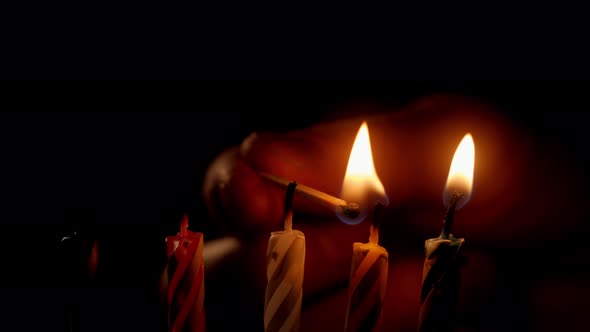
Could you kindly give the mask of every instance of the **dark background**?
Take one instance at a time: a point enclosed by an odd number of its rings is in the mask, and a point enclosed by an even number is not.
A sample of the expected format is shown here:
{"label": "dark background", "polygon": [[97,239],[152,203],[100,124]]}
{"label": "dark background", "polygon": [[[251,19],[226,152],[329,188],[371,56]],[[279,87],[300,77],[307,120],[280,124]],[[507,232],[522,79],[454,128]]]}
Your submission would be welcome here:
{"label": "dark background", "polygon": [[[0,133],[3,176],[2,260],[0,328],[18,328],[25,331],[44,330],[65,331],[68,326],[66,311],[73,286],[80,299],[80,328],[90,331],[163,331],[166,322],[153,287],[166,260],[163,243],[164,236],[175,233],[179,219],[185,212],[189,214],[193,228],[205,231],[207,240],[219,235],[209,222],[201,197],[201,186],[207,165],[225,148],[238,143],[252,131],[293,129],[328,119],[359,114],[371,108],[358,108],[353,105],[374,105],[396,106],[433,93],[456,93],[483,99],[498,106],[519,124],[535,131],[542,139],[579,152],[577,160],[587,166],[587,127],[583,112],[588,110],[588,84],[574,81],[474,81],[408,80],[404,81],[276,82],[219,81],[201,82],[60,84],[16,85],[5,90],[4,112],[0,117]],[[96,281],[90,283],[86,280],[71,281],[74,263],[65,260],[59,239],[75,231],[83,239],[98,239],[110,245],[102,248]]]}
{"label": "dark background", "polygon": [[150,3],[131,1],[77,2],[63,1],[49,4],[15,3],[4,9],[2,43],[4,60],[0,66],[0,76],[19,79],[248,79],[252,78],[281,79],[329,79],[372,78],[391,79],[424,77],[444,79],[465,78],[584,78],[590,73],[584,41],[588,27],[583,10],[569,6],[562,8],[557,4],[532,6],[511,4],[505,8],[486,5],[419,7],[389,4],[370,8],[359,6],[291,6],[284,8],[257,4],[231,5],[212,3]]}

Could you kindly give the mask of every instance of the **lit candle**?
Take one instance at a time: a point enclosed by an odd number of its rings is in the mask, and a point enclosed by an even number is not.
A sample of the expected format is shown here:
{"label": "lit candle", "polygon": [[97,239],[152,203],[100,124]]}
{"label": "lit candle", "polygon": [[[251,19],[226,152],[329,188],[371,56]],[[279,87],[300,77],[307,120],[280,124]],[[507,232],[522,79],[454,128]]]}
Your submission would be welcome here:
{"label": "lit candle", "polygon": [[447,209],[440,237],[429,239],[425,242],[425,260],[423,270],[423,277],[421,293],[421,306],[419,316],[419,325],[418,330],[422,332],[433,331],[453,331],[453,317],[459,285],[459,256],[461,248],[464,242],[464,238],[455,238],[450,232],[455,210],[459,209],[467,203],[471,196],[473,180],[474,160],[474,143],[471,135],[467,133],[457,148],[452,161],[443,196],[444,203]]}
{"label": "lit candle", "polygon": [[386,290],[388,266],[388,251],[378,244],[379,236],[378,220],[381,207],[389,203],[383,186],[377,175],[373,162],[367,124],[363,123],[358,132],[350,155],[342,190],[342,198],[347,201],[360,203],[360,214],[355,218],[339,214],[340,219],[349,224],[357,224],[364,220],[371,213],[370,208],[374,204],[375,208],[372,212],[373,216],[373,222],[370,228],[370,234],[368,243],[354,243],[348,292],[348,301],[345,324],[345,331],[377,331],[381,328],[383,306],[383,302]]}
{"label": "lit candle", "polygon": [[291,204],[297,183],[293,182],[288,185],[286,195],[284,221],[284,230],[271,233],[267,250],[267,284],[265,297],[264,320],[264,327],[266,332],[279,331],[283,332],[299,330],[303,292],[302,288],[304,273],[305,251],[305,235],[300,231],[292,229],[292,214]]}
{"label": "lit candle", "polygon": [[188,218],[185,214],[181,224],[180,232],[175,236],[166,236],[166,242],[168,262],[166,269],[169,282],[167,294],[168,306],[168,324],[170,332],[180,332],[184,331],[197,332],[205,331],[204,292],[203,242],[203,233],[188,231]]}

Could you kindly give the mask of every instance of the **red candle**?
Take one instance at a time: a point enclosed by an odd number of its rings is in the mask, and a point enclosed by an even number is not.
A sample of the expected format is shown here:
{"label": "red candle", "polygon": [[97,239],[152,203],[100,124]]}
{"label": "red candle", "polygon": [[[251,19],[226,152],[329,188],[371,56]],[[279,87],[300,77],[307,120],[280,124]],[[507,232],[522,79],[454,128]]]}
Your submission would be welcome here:
{"label": "red candle", "polygon": [[168,310],[168,320],[169,332],[198,331],[205,331],[204,288],[203,245],[203,233],[188,231],[188,218],[185,214],[181,224],[180,232],[176,235],[166,237],[166,242],[168,261],[166,269],[169,283],[167,292]]}

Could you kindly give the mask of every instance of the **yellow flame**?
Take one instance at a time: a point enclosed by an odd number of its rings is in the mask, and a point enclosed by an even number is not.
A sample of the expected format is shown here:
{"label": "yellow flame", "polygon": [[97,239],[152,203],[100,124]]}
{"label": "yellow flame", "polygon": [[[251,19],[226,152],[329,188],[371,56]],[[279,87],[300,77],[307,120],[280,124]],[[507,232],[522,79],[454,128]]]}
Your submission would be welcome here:
{"label": "yellow flame", "polygon": [[[467,133],[458,146],[454,155],[450,168],[445,189],[445,196],[449,197],[455,192],[462,194],[461,204],[457,206],[459,208],[465,204],[469,199],[472,192],[474,168],[474,163],[475,151],[474,142],[471,134]],[[448,204],[447,198],[444,204]]]}
{"label": "yellow flame", "polygon": [[[363,122],[358,132],[351,151],[342,187],[341,198],[348,202],[356,203],[363,207],[380,201],[385,204],[388,204],[388,199],[385,193],[385,189],[378,176],[373,162],[368,127],[366,122]],[[367,217],[365,213],[361,218]]]}
{"label": "yellow flame", "polygon": [[363,122],[358,132],[351,151],[346,172],[346,177],[353,176],[376,177],[376,171],[374,166],[372,154],[368,129],[366,122]]}

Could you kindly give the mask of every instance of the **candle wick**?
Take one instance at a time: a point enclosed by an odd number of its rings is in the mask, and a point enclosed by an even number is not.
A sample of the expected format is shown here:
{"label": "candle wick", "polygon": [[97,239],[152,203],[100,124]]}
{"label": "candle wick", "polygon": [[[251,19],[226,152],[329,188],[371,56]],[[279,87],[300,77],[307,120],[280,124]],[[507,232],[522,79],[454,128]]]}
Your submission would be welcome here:
{"label": "candle wick", "polygon": [[449,206],[446,212],[443,222],[443,227],[439,238],[445,239],[449,239],[450,233],[450,229],[453,221],[457,203],[463,196],[463,194],[458,192],[453,192],[449,204]]}
{"label": "candle wick", "polygon": [[370,229],[370,233],[369,242],[374,244],[378,244],[379,240],[379,232],[380,218],[382,211],[383,210],[385,206],[381,202],[377,202],[373,211],[373,215],[372,222]]}
{"label": "candle wick", "polygon": [[287,187],[285,198],[284,213],[284,229],[288,231],[292,231],[292,204],[297,183],[295,182],[290,182]]}
{"label": "candle wick", "polygon": [[179,235],[182,236],[186,236],[188,233],[188,215],[185,213],[181,222],[180,227],[180,231]]}
{"label": "candle wick", "polygon": [[370,229],[369,243],[377,245],[379,241],[379,229],[373,225],[372,226],[371,224]]}

